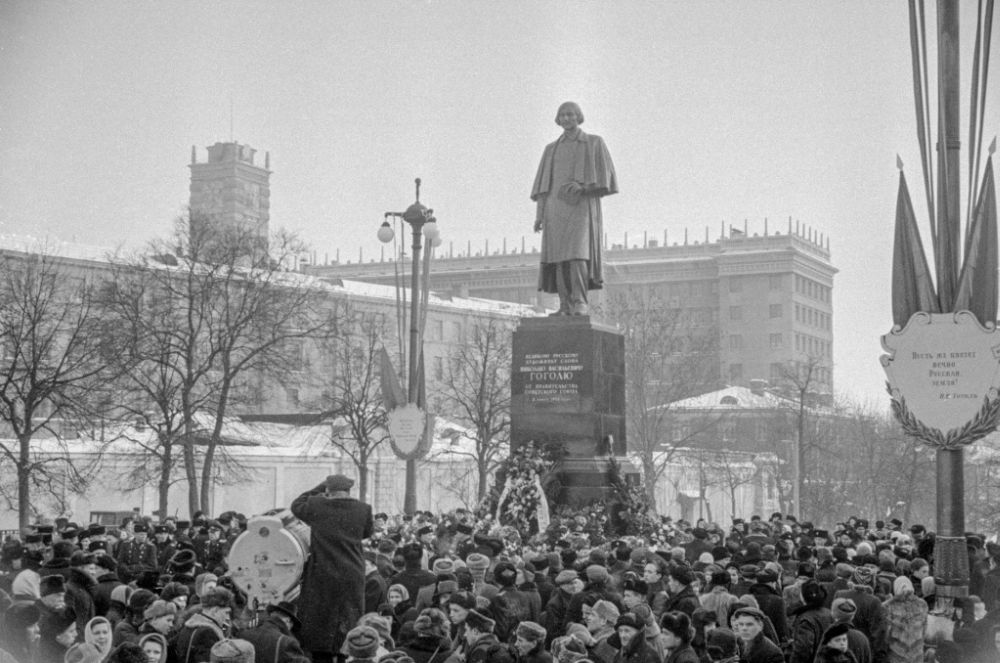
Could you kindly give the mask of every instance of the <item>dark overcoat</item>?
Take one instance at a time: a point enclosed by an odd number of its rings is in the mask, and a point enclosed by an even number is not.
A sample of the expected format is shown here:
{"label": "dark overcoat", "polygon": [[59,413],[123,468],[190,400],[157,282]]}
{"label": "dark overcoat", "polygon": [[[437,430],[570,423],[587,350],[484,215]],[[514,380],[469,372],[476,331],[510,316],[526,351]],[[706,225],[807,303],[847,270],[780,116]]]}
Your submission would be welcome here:
{"label": "dark overcoat", "polygon": [[373,514],[370,506],[350,497],[326,497],[322,484],[298,497],[291,504],[292,513],[311,528],[309,559],[304,571],[298,610],[303,622],[300,637],[304,650],[313,652],[336,653],[340,651],[347,633],[363,614],[365,594],[365,568],[362,553],[362,540],[371,536],[373,529]]}

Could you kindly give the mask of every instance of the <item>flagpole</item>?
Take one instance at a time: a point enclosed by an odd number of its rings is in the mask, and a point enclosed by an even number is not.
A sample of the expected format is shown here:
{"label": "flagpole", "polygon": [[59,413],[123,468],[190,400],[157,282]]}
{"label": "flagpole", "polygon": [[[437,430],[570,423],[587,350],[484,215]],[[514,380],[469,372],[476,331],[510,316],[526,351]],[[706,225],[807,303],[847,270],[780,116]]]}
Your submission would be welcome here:
{"label": "flagpole", "polygon": [[[960,150],[959,85],[960,81],[959,58],[959,8],[957,0],[937,0],[939,101],[938,184],[938,243],[935,247],[939,303],[942,311],[953,311],[957,292],[960,238]],[[952,607],[954,599],[968,595],[969,571],[965,537],[964,480],[964,452],[962,448],[952,449],[938,448],[936,452],[936,495],[937,537],[935,543],[935,576],[938,581],[936,593],[938,610],[947,610]]]}

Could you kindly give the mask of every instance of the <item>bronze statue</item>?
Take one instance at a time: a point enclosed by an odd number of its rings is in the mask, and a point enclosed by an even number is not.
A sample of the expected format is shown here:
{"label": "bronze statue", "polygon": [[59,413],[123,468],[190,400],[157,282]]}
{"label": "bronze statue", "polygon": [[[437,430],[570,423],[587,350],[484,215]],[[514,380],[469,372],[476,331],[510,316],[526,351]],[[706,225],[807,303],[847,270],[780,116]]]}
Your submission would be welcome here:
{"label": "bronze statue", "polygon": [[573,102],[565,102],[557,109],[556,124],[563,128],[563,135],[545,148],[532,189],[531,199],[537,203],[535,230],[542,233],[539,291],[559,294],[560,306],[556,315],[587,315],[589,311],[587,292],[603,288],[602,249],[603,230],[600,198],[618,192],[617,180],[611,157],[601,136],[585,134],[578,126],[585,121],[580,106]]}

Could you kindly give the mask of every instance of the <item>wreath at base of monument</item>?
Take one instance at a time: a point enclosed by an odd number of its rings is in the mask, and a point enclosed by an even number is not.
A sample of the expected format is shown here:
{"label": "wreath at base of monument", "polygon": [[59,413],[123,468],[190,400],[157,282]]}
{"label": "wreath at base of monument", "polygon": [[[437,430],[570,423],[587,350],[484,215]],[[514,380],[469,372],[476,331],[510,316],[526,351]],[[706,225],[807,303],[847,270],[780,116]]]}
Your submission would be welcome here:
{"label": "wreath at base of monument", "polygon": [[891,406],[893,413],[907,435],[911,436],[932,447],[945,450],[957,450],[982,438],[996,430],[998,417],[1000,413],[1000,397],[991,399],[987,396],[983,400],[983,405],[976,415],[964,425],[944,433],[936,429],[925,426],[908,408],[904,397],[894,395],[888,383],[887,385],[891,398]]}

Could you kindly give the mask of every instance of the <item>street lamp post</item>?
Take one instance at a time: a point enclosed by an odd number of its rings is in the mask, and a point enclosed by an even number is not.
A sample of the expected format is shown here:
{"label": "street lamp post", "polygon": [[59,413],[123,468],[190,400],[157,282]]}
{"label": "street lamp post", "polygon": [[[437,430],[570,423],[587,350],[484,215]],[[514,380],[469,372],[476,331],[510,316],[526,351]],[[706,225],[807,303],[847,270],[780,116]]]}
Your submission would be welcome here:
{"label": "street lamp post", "polygon": [[[423,398],[424,371],[422,358],[423,322],[426,318],[427,297],[421,297],[421,254],[423,250],[423,238],[425,234],[429,243],[424,261],[423,289],[426,294],[431,248],[440,243],[439,231],[432,210],[421,204],[419,199],[421,179],[415,178],[416,200],[405,212],[385,212],[385,218],[393,217],[401,219],[411,227],[412,245],[411,299],[409,329],[409,350],[407,376],[407,404],[414,404],[421,409],[426,408]],[[420,449],[425,448],[423,444],[416,444],[413,452],[405,454],[406,465],[404,503],[404,512],[411,516],[416,510],[416,464]],[[379,229],[378,236],[383,243],[389,243],[394,237],[394,232],[386,220]]]}

